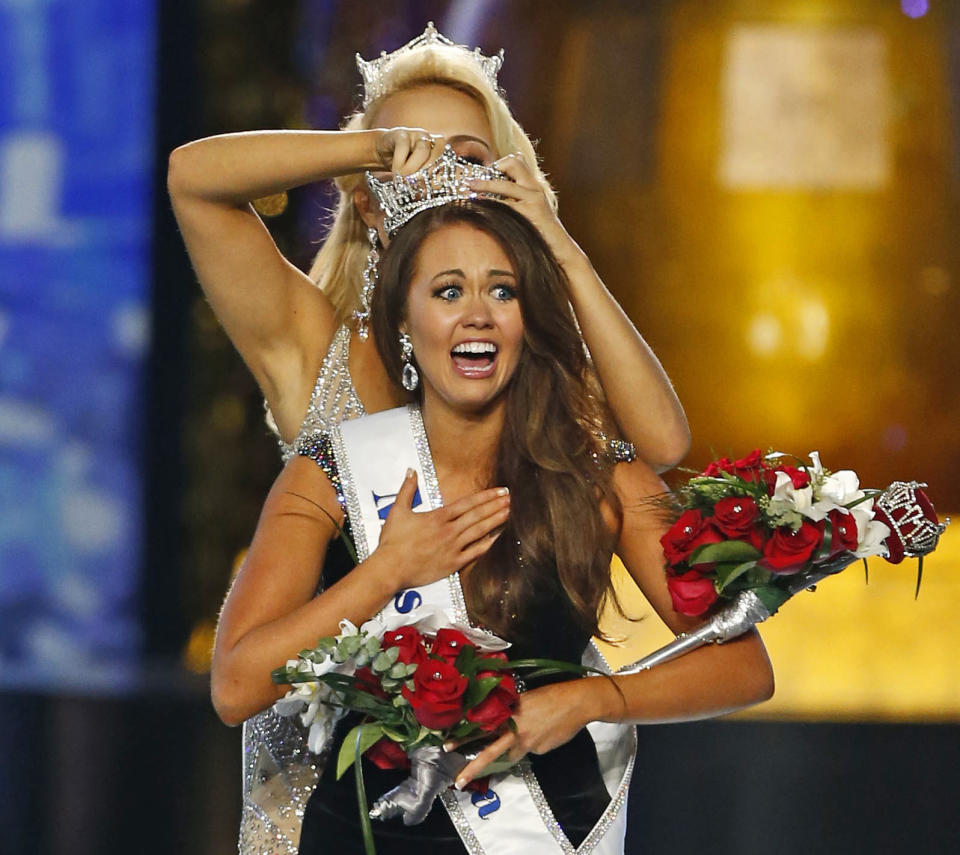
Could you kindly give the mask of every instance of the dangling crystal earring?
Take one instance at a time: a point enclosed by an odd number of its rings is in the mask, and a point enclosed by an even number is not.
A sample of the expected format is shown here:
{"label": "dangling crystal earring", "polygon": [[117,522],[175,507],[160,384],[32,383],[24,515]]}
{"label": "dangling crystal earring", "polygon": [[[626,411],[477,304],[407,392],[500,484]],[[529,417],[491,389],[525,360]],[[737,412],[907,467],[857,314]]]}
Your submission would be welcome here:
{"label": "dangling crystal earring", "polygon": [[363,284],[360,296],[360,305],[355,314],[358,334],[361,340],[367,340],[369,332],[369,322],[372,297],[378,280],[379,246],[377,229],[370,227],[367,234],[369,247],[365,268],[363,274]]}
{"label": "dangling crystal earring", "polygon": [[407,391],[412,392],[417,389],[419,382],[419,375],[412,360],[413,354],[413,348],[411,340],[407,333],[403,331],[400,335],[401,354],[403,362],[402,375],[402,385]]}

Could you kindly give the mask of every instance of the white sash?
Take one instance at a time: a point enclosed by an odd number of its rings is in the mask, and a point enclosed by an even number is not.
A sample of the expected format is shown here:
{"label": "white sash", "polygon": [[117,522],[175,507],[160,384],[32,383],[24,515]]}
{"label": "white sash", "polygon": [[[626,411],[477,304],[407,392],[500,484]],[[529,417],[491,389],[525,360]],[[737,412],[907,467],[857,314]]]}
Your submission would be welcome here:
{"label": "white sash", "polygon": [[[532,855],[536,853],[622,855],[626,822],[625,802],[636,749],[636,732],[633,726],[593,722],[586,728],[595,742],[604,782],[613,800],[582,844],[576,849],[567,839],[554,816],[528,763],[522,763],[517,771],[493,776],[486,793],[448,790],[440,797],[470,855]],[[364,560],[377,546],[382,525],[409,468],[417,470],[418,492],[414,499],[414,510],[433,510],[443,504],[419,408],[411,405],[342,423],[330,433],[359,560]],[[423,606],[444,609],[457,622],[470,623],[457,573],[419,588],[400,591],[380,615],[411,614],[411,621]],[[595,645],[591,644],[583,656],[584,664],[610,671]]]}

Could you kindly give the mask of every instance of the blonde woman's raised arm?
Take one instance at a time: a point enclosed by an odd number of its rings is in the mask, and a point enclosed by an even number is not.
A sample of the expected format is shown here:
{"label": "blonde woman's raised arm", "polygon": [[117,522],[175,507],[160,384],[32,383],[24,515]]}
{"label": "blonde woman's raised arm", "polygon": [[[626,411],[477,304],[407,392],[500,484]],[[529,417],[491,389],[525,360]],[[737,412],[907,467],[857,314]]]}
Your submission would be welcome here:
{"label": "blonde woman's raised arm", "polygon": [[262,389],[285,440],[292,441],[300,427],[319,365],[335,330],[335,308],[310,279],[283,257],[250,201],[325,178],[397,164],[407,172],[419,167],[431,154],[430,135],[416,129],[375,129],[360,131],[262,131],[215,136],[189,143],[174,150],[169,158],[168,187],[178,223],[199,281],[214,311]]}

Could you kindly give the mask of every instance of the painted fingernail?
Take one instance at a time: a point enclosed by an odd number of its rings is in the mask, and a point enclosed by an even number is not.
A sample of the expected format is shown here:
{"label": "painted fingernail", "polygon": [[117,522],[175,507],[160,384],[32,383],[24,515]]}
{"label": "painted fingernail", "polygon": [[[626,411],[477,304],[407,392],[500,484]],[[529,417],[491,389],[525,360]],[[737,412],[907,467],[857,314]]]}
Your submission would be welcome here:
{"label": "painted fingernail", "polygon": [[456,789],[462,791],[468,783],[467,779],[463,777],[456,779],[455,786]]}
{"label": "painted fingernail", "polygon": [[449,752],[453,750],[456,745],[452,742],[445,742],[442,747],[444,752]]}
{"label": "painted fingernail", "polygon": [[497,489],[497,495],[502,496],[509,496],[509,489],[506,487],[501,487]]}
{"label": "painted fingernail", "polygon": [[406,478],[409,479],[413,477],[415,473],[413,469],[411,468],[407,468],[406,473]]}

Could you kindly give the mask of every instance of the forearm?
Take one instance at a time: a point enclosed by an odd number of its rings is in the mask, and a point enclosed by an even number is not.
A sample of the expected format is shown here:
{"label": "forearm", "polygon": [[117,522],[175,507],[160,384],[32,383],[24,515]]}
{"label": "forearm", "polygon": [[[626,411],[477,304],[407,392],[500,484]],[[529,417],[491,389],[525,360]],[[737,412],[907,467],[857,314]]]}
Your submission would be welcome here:
{"label": "forearm", "polygon": [[359,131],[257,131],[219,135],[198,140],[177,148],[170,156],[168,185],[173,199],[188,197],[234,205],[241,205],[254,199],[327,178],[380,167],[375,145],[383,131],[375,129]]}
{"label": "forearm", "polygon": [[587,257],[565,232],[551,241],[569,279],[571,302],[609,405],[625,438],[634,444],[641,458],[660,470],[674,466],[684,457],[690,445],[690,431],[683,408],[659,360],[599,277]]}
{"label": "forearm", "polygon": [[646,671],[631,675],[616,676],[611,679],[591,678],[586,720],[619,721],[641,724],[652,724],[691,721],[721,715],[768,700],[774,689],[773,672],[759,636],[754,630],[737,640],[721,645],[709,645]]}
{"label": "forearm", "polygon": [[383,557],[375,553],[323,593],[297,605],[289,612],[252,628],[233,642],[218,637],[214,657],[212,676],[213,701],[219,715],[227,724],[238,724],[267,707],[284,694],[289,687],[274,685],[269,674],[303,649],[313,647],[320,637],[337,634],[341,620],[346,619],[359,625],[373,617],[395,593]]}

